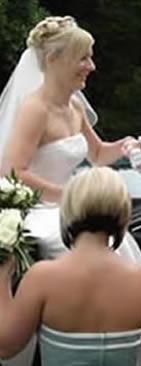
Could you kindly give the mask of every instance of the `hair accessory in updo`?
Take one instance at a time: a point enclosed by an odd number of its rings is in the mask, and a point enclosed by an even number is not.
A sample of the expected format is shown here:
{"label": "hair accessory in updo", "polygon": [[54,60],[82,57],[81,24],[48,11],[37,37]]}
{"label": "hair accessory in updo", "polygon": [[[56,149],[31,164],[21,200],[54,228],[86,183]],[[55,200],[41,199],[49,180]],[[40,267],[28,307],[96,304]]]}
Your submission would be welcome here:
{"label": "hair accessory in updo", "polygon": [[78,25],[77,24],[74,18],[70,16],[58,17],[60,16],[56,16],[54,17],[48,17],[39,23],[30,31],[29,36],[27,40],[27,45],[30,46],[39,47],[39,48],[43,46],[44,41],[47,41],[55,36],[59,36],[62,32],[67,31],[73,27]]}

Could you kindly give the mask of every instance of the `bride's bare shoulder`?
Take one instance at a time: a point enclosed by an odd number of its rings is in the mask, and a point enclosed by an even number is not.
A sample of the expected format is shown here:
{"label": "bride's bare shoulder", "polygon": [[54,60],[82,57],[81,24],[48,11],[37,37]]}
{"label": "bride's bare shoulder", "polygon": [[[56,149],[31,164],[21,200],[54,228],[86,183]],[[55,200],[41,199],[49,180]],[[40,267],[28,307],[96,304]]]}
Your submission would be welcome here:
{"label": "bride's bare shoulder", "polygon": [[25,98],[23,102],[20,106],[17,111],[15,123],[23,120],[23,121],[27,121],[27,125],[30,119],[30,124],[31,124],[33,119],[35,125],[35,121],[40,121],[40,123],[46,119],[46,109],[40,98],[35,93]]}
{"label": "bride's bare shoulder", "polygon": [[38,110],[42,113],[45,113],[46,110],[45,105],[42,100],[38,94],[39,93],[34,93],[26,97],[25,98],[23,102],[22,107],[25,109],[33,109],[33,111]]}

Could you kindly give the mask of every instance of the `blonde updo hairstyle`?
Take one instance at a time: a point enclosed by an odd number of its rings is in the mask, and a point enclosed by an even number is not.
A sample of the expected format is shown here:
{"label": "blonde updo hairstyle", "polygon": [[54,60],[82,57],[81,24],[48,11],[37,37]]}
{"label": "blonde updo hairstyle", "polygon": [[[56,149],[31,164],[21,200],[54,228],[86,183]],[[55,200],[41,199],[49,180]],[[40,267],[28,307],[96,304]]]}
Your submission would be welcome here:
{"label": "blonde updo hairstyle", "polygon": [[78,235],[85,231],[90,232],[106,232],[108,235],[113,237],[113,248],[116,249],[120,244],[123,238],[124,233],[127,228],[131,211],[131,203],[126,185],[119,173],[108,167],[95,167],[91,168],[85,169],[72,178],[66,186],[61,205],[60,218],[62,238],[65,244],[70,248],[74,243]]}
{"label": "blonde updo hairstyle", "polygon": [[27,47],[34,47],[40,68],[43,72],[45,67],[44,63],[45,57],[48,53],[52,52],[56,52],[56,55],[61,53],[64,49],[68,49],[72,50],[72,54],[76,53],[74,52],[84,51],[94,44],[94,40],[90,33],[79,27],[77,23],[73,17],[69,16],[59,17],[58,15],[53,17],[48,17],[44,19],[44,20],[40,22],[30,31],[29,36],[27,40]]}

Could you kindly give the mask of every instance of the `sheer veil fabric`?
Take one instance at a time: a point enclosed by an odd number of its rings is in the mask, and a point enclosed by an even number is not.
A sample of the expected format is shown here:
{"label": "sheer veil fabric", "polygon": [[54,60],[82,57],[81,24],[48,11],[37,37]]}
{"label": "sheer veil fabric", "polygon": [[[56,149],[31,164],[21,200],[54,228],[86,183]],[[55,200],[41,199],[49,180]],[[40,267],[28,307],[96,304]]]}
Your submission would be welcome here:
{"label": "sheer veil fabric", "polygon": [[[0,97],[0,125],[1,129],[0,140],[0,159],[1,159],[5,143],[8,137],[12,126],[12,122],[14,119],[17,110],[23,101],[23,99],[35,90],[40,86],[43,80],[43,75],[39,68],[37,58],[34,49],[30,47],[25,50],[22,55],[17,65],[3,91]],[[98,118],[96,113],[90,105],[83,93],[79,90],[76,94],[80,97],[86,109],[87,114],[91,125],[94,125],[97,121]]]}
{"label": "sheer veil fabric", "polygon": [[17,65],[3,91],[0,98],[0,124],[1,128],[0,141],[0,157],[1,159],[4,146],[9,135],[16,112],[18,108],[22,102],[25,96],[26,96],[39,87],[43,79],[43,76],[39,70],[37,63],[36,54],[35,56],[34,50],[30,49],[26,49],[22,55]]}

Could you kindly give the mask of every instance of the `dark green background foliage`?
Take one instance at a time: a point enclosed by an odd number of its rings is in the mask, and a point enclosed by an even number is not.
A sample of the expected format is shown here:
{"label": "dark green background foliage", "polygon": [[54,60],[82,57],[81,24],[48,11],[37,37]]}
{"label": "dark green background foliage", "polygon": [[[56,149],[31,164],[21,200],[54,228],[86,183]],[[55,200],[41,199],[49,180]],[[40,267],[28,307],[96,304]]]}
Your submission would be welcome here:
{"label": "dark green background foliage", "polygon": [[75,16],[80,24],[90,31],[94,35],[96,42],[94,52],[94,57],[97,67],[96,71],[89,77],[85,92],[98,113],[99,117],[98,132],[106,139],[113,139],[130,134],[136,136],[141,134],[141,48],[140,44],[141,34],[141,0],[135,0],[66,0],[40,0],[40,8],[37,0],[26,0],[22,1],[0,0],[0,43],[1,65],[1,75],[0,88],[2,88],[11,70],[14,66],[21,52],[25,46],[25,41],[28,30],[49,11],[55,14],[62,15],[69,14]]}
{"label": "dark green background foliage", "polygon": [[141,2],[133,0],[134,1],[116,1],[105,1],[105,6],[103,0],[103,6],[97,8],[94,22],[93,31],[96,38],[96,57],[97,70],[95,74],[93,74],[89,82],[89,92],[97,107],[100,117],[100,125],[107,137],[111,137],[112,138],[129,134],[137,135],[141,133],[141,49],[140,45],[141,29]]}
{"label": "dark green background foliage", "polygon": [[0,88],[1,91],[6,82],[8,77],[16,64],[19,57],[26,45],[26,39],[28,32],[34,24],[35,24],[47,14],[47,12],[39,6],[38,0],[26,0],[22,1],[18,0],[10,1],[12,0],[0,0],[0,61],[1,69]]}

